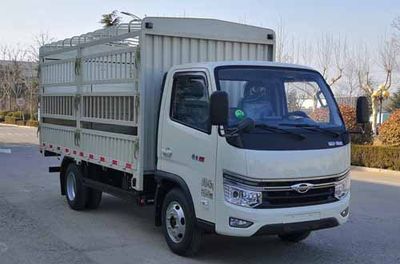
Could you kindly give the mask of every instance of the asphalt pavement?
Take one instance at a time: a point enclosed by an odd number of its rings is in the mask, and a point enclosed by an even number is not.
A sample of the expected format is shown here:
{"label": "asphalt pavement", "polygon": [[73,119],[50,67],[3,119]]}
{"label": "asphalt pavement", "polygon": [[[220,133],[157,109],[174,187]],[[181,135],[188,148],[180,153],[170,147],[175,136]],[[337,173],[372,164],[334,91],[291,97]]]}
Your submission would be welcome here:
{"label": "asphalt pavement", "polygon": [[140,208],[135,205],[110,196],[104,196],[100,209],[79,212],[69,209],[64,197],[60,196],[60,192],[57,173],[48,173],[48,167],[59,165],[57,158],[45,158],[40,155],[37,144],[36,129],[0,125],[0,264],[45,263],[203,263],[400,263],[400,175],[356,170],[352,172],[352,195],[350,220],[345,225],[332,229],[315,232],[305,241],[294,245],[282,242],[275,236],[244,238],[236,238],[213,235],[205,236],[201,250],[197,256],[189,259],[177,256],[170,252],[161,233],[161,228],[153,226],[153,207]]}

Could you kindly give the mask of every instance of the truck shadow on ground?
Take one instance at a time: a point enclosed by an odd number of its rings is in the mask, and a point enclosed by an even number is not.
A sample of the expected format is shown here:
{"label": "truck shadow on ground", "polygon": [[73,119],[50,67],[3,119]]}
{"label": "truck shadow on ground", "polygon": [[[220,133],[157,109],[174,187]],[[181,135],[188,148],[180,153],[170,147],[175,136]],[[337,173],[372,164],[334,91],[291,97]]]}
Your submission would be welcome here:
{"label": "truck shadow on ground", "polygon": [[[357,262],[372,263],[384,259],[386,264],[396,259],[396,254],[382,256],[382,252],[389,250],[395,252],[400,242],[396,242],[388,245],[387,241],[397,241],[394,237],[400,230],[394,219],[399,219],[400,211],[388,210],[395,207],[398,200],[400,187],[359,181],[353,181],[353,193],[351,209],[351,218],[347,224],[330,230],[322,230],[312,233],[308,239],[297,244],[292,244],[280,241],[277,236],[260,236],[245,238],[227,237],[213,234],[205,235],[203,239],[202,247],[198,255],[190,259],[177,257],[171,253],[165,244],[161,228],[154,227],[154,218],[153,207],[140,208],[129,203],[107,196],[105,198],[102,205],[97,212],[101,214],[114,214],[118,217],[132,222],[132,235],[145,234],[154,238],[146,247],[156,247],[161,259],[187,263],[198,263],[202,262],[213,263],[310,263],[314,262],[333,263],[346,263]],[[393,198],[389,201],[381,193]],[[369,241],[375,241],[372,246]],[[371,195],[375,196],[371,200]],[[386,202],[382,203],[383,198]],[[383,227],[382,222],[386,223]],[[377,229],[378,224],[381,228]]]}
{"label": "truck shadow on ground", "polygon": [[[289,263],[303,261],[307,264],[310,260],[314,261],[332,259],[332,263],[337,258],[339,253],[339,259],[345,257],[344,253],[331,251],[327,250],[320,242],[321,238],[316,234],[312,234],[309,240],[296,244],[292,244],[283,242],[276,236],[259,236],[247,238],[228,237],[214,234],[204,234],[201,249],[197,255],[189,259],[176,256],[171,253],[165,243],[161,227],[154,227],[154,216],[153,207],[141,208],[124,201],[119,200],[109,196],[105,196],[101,206],[96,214],[115,214],[124,221],[132,221],[132,234],[139,235],[143,233],[155,239],[149,244],[150,249],[156,247],[160,256],[167,259],[181,261],[192,263],[204,262],[213,263],[256,263],[274,261],[285,262]],[[262,260],[259,259],[262,255]]]}

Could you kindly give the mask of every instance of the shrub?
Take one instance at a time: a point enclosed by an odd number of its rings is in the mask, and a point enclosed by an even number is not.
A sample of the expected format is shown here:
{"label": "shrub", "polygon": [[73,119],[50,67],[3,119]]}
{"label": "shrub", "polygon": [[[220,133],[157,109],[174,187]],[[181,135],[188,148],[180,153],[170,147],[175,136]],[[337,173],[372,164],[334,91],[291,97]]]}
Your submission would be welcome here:
{"label": "shrub", "polygon": [[39,122],[35,120],[28,120],[26,123],[27,127],[28,126],[38,127]]}
{"label": "shrub", "polygon": [[324,108],[317,108],[311,112],[310,117],[314,120],[320,122],[328,122],[329,120],[329,114],[328,109]]}
{"label": "shrub", "polygon": [[[338,106],[341,113],[347,130],[350,131],[360,131],[364,130],[364,134],[351,134],[351,142],[355,144],[372,144],[373,140],[373,134],[372,127],[371,123],[366,124],[363,128],[363,124],[358,124],[356,118],[356,109],[350,105],[342,104]],[[315,109],[310,115],[311,119],[321,122],[327,122],[329,119],[329,111],[325,108]]]}
{"label": "shrub", "polygon": [[6,116],[5,119],[5,123],[8,124],[16,124],[16,118],[12,116]]}
{"label": "shrub", "polygon": [[391,114],[388,120],[387,120],[380,126],[379,133],[379,139],[382,143],[384,145],[395,145],[400,146],[400,109],[398,109]]}
{"label": "shrub", "polygon": [[365,145],[352,145],[351,150],[351,159],[352,165],[369,167],[385,169],[400,170],[400,148],[398,147],[379,146]]}
{"label": "shrub", "polygon": [[25,126],[25,121],[21,120],[17,120],[16,123],[16,125],[23,126]]}
{"label": "shrub", "polygon": [[0,116],[7,116],[8,112],[9,111],[0,111]]}
{"label": "shrub", "polygon": [[3,116],[5,115],[0,115],[0,122],[3,122],[5,117]]}
{"label": "shrub", "polygon": [[372,144],[373,140],[373,134],[372,127],[371,123],[366,124],[363,128],[363,125],[357,123],[356,114],[356,109],[350,105],[342,104],[339,107],[341,113],[346,126],[347,130],[352,131],[359,131],[364,130],[364,134],[352,134],[351,137],[351,142],[354,144]]}

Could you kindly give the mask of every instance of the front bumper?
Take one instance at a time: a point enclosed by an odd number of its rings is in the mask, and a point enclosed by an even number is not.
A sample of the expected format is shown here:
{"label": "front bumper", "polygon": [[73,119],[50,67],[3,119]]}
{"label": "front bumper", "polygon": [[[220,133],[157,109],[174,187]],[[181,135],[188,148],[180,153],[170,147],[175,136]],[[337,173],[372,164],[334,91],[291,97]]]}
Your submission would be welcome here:
{"label": "front bumper", "polygon": [[[216,233],[224,235],[233,236],[249,237],[258,234],[277,234],[285,232],[290,232],[304,230],[314,230],[333,227],[347,222],[349,213],[342,217],[341,213],[349,207],[350,197],[350,193],[343,199],[336,202],[318,205],[299,207],[272,209],[255,209],[236,206],[223,201],[217,202]],[[237,228],[229,226],[229,217],[233,217],[253,222],[251,226],[247,228]]]}

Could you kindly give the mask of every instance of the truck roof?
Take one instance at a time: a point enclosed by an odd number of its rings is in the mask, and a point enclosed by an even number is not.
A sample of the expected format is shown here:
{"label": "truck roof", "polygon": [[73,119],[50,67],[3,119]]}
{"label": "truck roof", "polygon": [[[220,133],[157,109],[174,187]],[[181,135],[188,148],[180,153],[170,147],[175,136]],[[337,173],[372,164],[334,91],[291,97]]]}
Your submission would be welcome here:
{"label": "truck roof", "polygon": [[98,43],[111,41],[120,46],[135,46],[139,43],[138,37],[141,33],[151,31],[152,34],[156,34],[161,33],[165,35],[185,37],[195,37],[199,39],[232,40],[249,43],[260,44],[260,43],[273,44],[275,40],[275,33],[272,29],[226,21],[215,19],[204,18],[156,17],[146,17],[143,19],[134,19],[127,23],[122,23],[113,26],[100,29],[47,44],[41,47],[42,54],[56,50],[57,51],[68,50],[73,47],[95,45],[92,43]]}
{"label": "truck roof", "polygon": [[190,68],[204,68],[213,69],[220,66],[264,66],[282,68],[304,69],[307,70],[316,70],[312,68],[307,66],[302,65],[285,63],[265,61],[254,61],[248,60],[250,61],[236,60],[230,60],[226,61],[214,61],[210,62],[188,63],[174,66],[170,69],[175,70]]}

